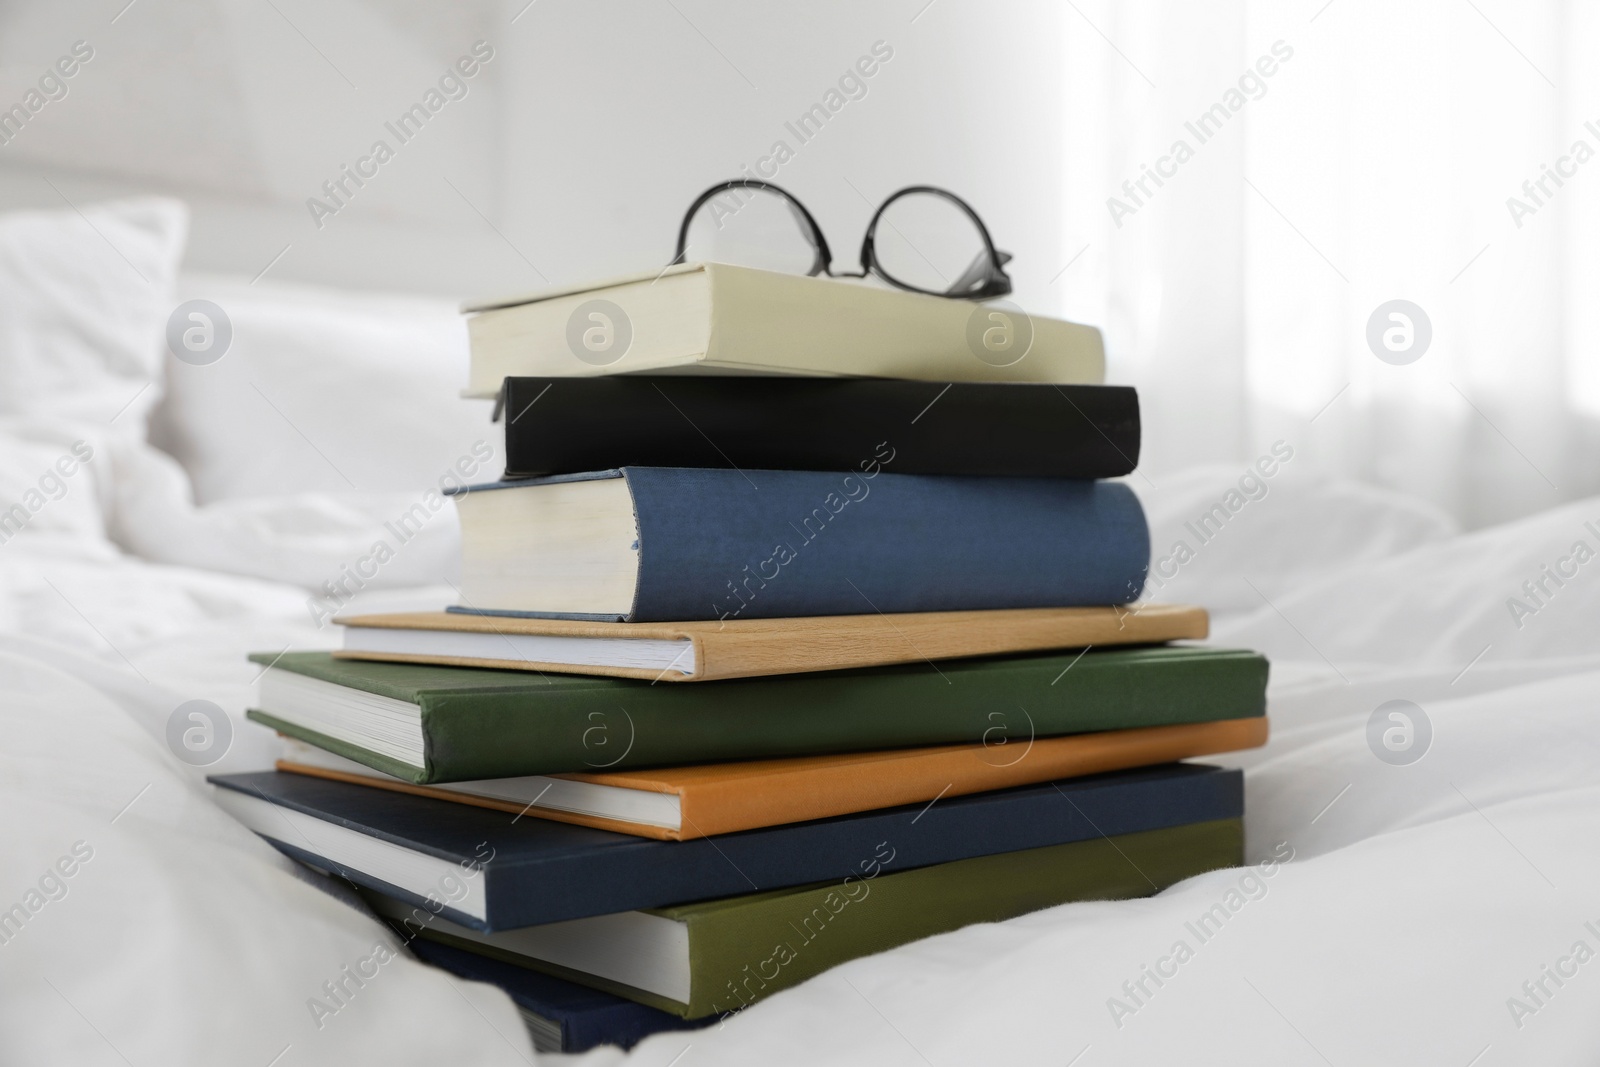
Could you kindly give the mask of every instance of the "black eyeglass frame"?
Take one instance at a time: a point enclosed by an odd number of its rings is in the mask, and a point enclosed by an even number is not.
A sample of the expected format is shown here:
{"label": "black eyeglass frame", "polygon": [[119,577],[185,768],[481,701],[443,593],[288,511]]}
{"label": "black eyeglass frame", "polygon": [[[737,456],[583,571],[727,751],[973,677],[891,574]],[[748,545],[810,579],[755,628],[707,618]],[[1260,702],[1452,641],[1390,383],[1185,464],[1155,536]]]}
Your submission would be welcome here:
{"label": "black eyeglass frame", "polygon": [[[1003,266],[1012,259],[1010,254],[996,249],[988,230],[974,209],[956,194],[938,187],[923,185],[908,186],[895,191],[877,208],[868,225],[861,247],[859,273],[833,273],[832,254],[820,227],[811,214],[796,197],[774,184],[754,179],[735,179],[713,185],[697,197],[686,212],[679,230],[673,265],[684,262],[691,223],[704,205],[720,193],[743,188],[770,192],[782,198],[794,214],[804,236],[815,253],[807,276],[824,275],[837,278],[865,278],[870,274],[897,288],[933,296],[980,301],[1008,295],[1013,291],[1012,283]],[[887,209],[899,199],[912,194],[928,194],[942,197],[957,206],[973,224],[981,238],[986,253],[945,291],[934,291],[907,283],[891,275],[878,261],[875,241],[877,225]]]}

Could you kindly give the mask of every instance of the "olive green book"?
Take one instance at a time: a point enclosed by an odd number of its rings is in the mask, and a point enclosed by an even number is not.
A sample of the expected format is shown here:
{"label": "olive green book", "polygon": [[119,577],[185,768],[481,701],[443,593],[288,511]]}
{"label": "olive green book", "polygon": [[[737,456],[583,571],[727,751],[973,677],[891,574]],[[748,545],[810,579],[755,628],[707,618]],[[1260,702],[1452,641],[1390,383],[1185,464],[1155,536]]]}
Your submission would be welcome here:
{"label": "olive green book", "polygon": [[885,842],[842,882],[766,892],[647,911],[627,912],[485,934],[375,894],[365,894],[377,911],[402,924],[406,933],[443,942],[605,990],[689,1019],[728,1014],[843,963],[975,923],[1000,921],[1067,902],[1145,897],[1193,875],[1243,864],[1243,820],[1231,818],[956,861],[895,873],[893,842]]}
{"label": "olive green book", "polygon": [[1025,745],[1034,737],[1256,717],[1264,714],[1268,662],[1252,652],[1177,646],[1157,646],[994,657],[710,682],[692,686],[656,685],[641,680],[341,659],[324,652],[252,656],[267,665],[252,720],[413,784],[800,756],[961,743]]}

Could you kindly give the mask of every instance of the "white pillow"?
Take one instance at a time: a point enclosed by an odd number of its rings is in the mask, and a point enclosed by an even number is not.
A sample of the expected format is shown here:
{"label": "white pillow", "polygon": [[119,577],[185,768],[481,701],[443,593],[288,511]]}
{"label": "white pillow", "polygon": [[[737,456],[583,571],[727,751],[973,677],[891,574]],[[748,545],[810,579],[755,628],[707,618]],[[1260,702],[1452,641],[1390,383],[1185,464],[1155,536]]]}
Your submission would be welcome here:
{"label": "white pillow", "polygon": [[[113,540],[144,560],[287,582],[320,592],[307,601],[307,610],[315,619],[326,620],[355,592],[432,584],[453,580],[458,573],[459,531],[454,508],[434,484],[406,493],[308,492],[224,500],[196,508],[190,500],[188,479],[173,458],[144,442],[116,441],[100,462],[116,486],[107,527]],[[344,587],[342,595],[328,592],[325,582]]]}
{"label": "white pillow", "polygon": [[187,209],[177,200],[147,198],[83,206],[82,210],[34,211],[0,215],[0,416],[44,417],[107,425],[115,417],[118,427],[142,435],[146,414],[160,396],[159,372],[165,322],[172,309],[171,287],[187,234]]}
{"label": "white pillow", "polygon": [[499,428],[489,421],[491,404],[458,397],[468,375],[466,328],[453,303],[438,298],[346,293],[331,289],[212,276],[185,276],[179,283],[180,299],[207,299],[221,308],[231,326],[232,343],[220,360],[202,365],[167,359],[167,396],[152,420],[151,441],[177,458],[190,475],[196,503],[317,491],[334,493],[420,491],[448,476],[453,481],[489,480],[500,476]]}
{"label": "white pillow", "polygon": [[1266,453],[1251,465],[1197,467],[1149,480],[1136,474],[1127,480],[1144,504],[1151,532],[1152,568],[1143,594],[1152,600],[1198,604],[1218,614],[1252,610],[1325,575],[1359,563],[1381,560],[1451,536],[1458,528],[1450,517],[1426,501],[1356,482],[1320,476],[1289,448],[1280,446],[1278,455]]}
{"label": "white pillow", "polygon": [[29,552],[56,555],[115,557],[115,550],[107,540],[101,496],[105,491],[105,448],[102,436],[86,430],[83,437],[74,437],[70,423],[56,429],[21,420],[0,418],[0,546],[27,545]]}

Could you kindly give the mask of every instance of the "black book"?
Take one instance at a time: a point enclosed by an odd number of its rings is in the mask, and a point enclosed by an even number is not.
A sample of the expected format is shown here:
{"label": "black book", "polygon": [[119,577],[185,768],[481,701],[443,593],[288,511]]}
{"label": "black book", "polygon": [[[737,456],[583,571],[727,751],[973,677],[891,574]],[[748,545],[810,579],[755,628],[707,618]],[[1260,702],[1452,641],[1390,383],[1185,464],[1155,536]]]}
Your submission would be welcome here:
{"label": "black book", "polygon": [[1141,444],[1137,391],[1125,386],[961,382],[946,384],[899,380],[746,376],[627,376],[576,378],[507,377],[504,384],[507,478],[528,477],[640,466],[855,472],[880,457],[883,443],[894,449],[893,471],[907,474],[1095,478],[1120,477],[1134,470]]}

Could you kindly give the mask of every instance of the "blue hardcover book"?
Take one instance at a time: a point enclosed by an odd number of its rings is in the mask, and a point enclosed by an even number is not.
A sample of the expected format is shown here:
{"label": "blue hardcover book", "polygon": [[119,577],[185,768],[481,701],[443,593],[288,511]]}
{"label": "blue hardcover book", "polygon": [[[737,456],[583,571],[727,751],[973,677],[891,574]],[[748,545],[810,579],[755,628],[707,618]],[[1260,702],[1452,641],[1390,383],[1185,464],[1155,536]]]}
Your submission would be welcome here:
{"label": "blue hardcover book", "polygon": [[649,622],[1097,605],[1131,602],[1141,591],[1149,557],[1149,533],[1138,499],[1120,483],[1048,478],[923,476],[891,473],[895,450],[887,442],[854,473],[646,467],[466,487],[454,493],[463,535],[462,610],[535,616]]}
{"label": "blue hardcover book", "polygon": [[893,871],[1098,838],[1241,817],[1243,806],[1242,772],[1195,764],[1167,764],[776,827],[684,841],[654,840],[297,774],[266,772],[211,777],[219,804],[281,851],[322,870],[415,906],[420,923],[437,914],[474,930],[493,931],[804,885],[850,875],[892,841]]}
{"label": "blue hardcover book", "polygon": [[715,1021],[715,1017],[690,1020],[599,990],[423,937],[412,937],[402,925],[395,928],[418,958],[468,980],[496,985],[512,998],[528,1028],[537,1051],[577,1053],[602,1045],[615,1045],[627,1049],[649,1035],[663,1031],[701,1028]]}

